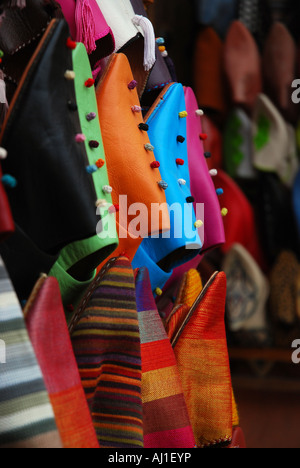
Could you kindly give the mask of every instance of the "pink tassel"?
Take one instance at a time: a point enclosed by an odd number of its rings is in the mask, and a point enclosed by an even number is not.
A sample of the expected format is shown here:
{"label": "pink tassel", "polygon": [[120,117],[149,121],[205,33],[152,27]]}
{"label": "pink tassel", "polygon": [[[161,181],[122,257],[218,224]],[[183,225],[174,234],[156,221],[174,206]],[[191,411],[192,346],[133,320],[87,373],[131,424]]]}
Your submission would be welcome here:
{"label": "pink tassel", "polygon": [[77,31],[76,34],[76,41],[84,44],[86,48],[89,55],[96,50],[95,35],[95,22],[92,9],[91,8],[88,0],[77,0],[76,2],[75,19]]}

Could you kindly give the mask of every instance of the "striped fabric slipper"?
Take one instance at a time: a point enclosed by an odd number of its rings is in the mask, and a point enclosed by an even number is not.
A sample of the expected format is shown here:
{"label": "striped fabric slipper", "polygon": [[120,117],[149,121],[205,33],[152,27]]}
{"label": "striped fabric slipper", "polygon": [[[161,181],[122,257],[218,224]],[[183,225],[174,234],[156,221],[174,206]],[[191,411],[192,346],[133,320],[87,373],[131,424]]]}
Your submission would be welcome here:
{"label": "striped fabric slipper", "polygon": [[144,438],[145,448],[193,448],[195,443],[181,384],[175,356],[161,319],[157,310],[151,289],[149,274],[147,268],[137,269],[136,282],[136,289],[137,303],[141,341],[142,369],[142,392],[144,427]]}
{"label": "striped fabric slipper", "polygon": [[2,260],[0,256],[0,370],[0,448],[63,448],[56,425],[52,407],[44,384],[43,377],[27,332],[20,306]]}
{"label": "striped fabric slipper", "polygon": [[[173,314],[169,319],[167,330],[173,346],[178,365],[181,380],[197,447],[202,448],[225,446],[231,443],[233,423],[233,397],[224,319],[226,294],[226,277],[224,273],[215,273],[199,295],[192,308],[189,309],[177,332],[174,335]],[[178,314],[175,308],[174,317]]]}
{"label": "striped fabric slipper", "polygon": [[51,277],[42,277],[37,283],[27,304],[24,313],[28,332],[39,362],[55,415],[57,425],[64,448],[99,448],[98,442],[81,382],[69,335],[60,293],[59,285],[56,279]]}
{"label": "striped fabric slipper", "polygon": [[143,423],[142,416],[141,383],[142,372],[141,365],[141,351],[140,336],[135,294],[135,286],[133,272],[131,265],[127,258],[119,257],[110,260],[94,281],[83,299],[70,324],[69,329],[82,383],[89,406],[99,443],[101,448],[143,448]]}

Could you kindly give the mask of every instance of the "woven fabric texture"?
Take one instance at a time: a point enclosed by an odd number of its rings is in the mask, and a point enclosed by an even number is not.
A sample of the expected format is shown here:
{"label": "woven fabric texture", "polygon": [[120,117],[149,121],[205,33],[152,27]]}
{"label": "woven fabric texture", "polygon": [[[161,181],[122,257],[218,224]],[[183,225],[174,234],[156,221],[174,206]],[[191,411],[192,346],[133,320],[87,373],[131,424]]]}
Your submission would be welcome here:
{"label": "woven fabric texture", "polygon": [[72,331],[72,342],[83,386],[90,409],[94,425],[101,448],[143,448],[143,434],[141,388],[141,350],[133,271],[127,258],[120,257],[111,261],[104,271],[100,272],[83,301],[83,309]]}
{"label": "woven fabric texture", "polygon": [[193,448],[195,443],[181,384],[174,352],[165,330],[154,300],[148,270],[143,268],[136,273],[136,288],[137,304],[141,341],[142,371],[142,392],[145,448]]}
{"label": "woven fabric texture", "polygon": [[26,307],[25,316],[28,332],[39,363],[54,412],[58,428],[64,448],[99,448],[98,442],[83,389],[72,347],[60,294],[59,284],[55,278],[50,277],[39,280],[29,300],[28,308]]}
{"label": "woven fabric texture", "polygon": [[1,339],[0,346],[1,353],[0,360],[0,448],[63,448],[56,425],[52,407],[46,390],[42,374],[27,332],[21,308],[2,260],[0,256],[0,335]]}

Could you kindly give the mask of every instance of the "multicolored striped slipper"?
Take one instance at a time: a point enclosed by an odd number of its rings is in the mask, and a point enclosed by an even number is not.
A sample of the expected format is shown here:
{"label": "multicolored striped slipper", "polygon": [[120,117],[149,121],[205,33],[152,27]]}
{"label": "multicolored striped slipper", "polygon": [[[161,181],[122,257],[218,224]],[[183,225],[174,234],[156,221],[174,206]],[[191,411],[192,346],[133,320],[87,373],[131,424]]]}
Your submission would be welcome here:
{"label": "multicolored striped slipper", "polygon": [[43,276],[37,283],[26,305],[24,312],[28,332],[40,366],[53,408],[57,425],[64,448],[99,448],[98,442],[81,382],[69,335],[60,293],[59,284],[55,278]]}
{"label": "multicolored striped slipper", "polygon": [[141,339],[142,373],[142,389],[144,438],[145,448],[192,448],[196,445],[185,401],[175,356],[156,306],[151,289],[149,274],[147,268],[141,268],[136,275],[136,290],[138,314]]}
{"label": "multicolored striped slipper", "polygon": [[[167,329],[176,357],[181,380],[197,447],[201,448],[221,446],[225,446],[231,443],[233,423],[233,396],[224,318],[226,294],[226,277],[224,273],[215,273],[199,295],[193,306],[179,311],[177,307],[168,320]],[[179,326],[173,323],[180,317]]]}
{"label": "multicolored striped slipper", "polygon": [[41,370],[37,361],[36,356],[28,335],[24,321],[22,311],[1,257],[0,258],[0,381],[0,448],[63,448],[56,425],[52,407],[45,386]]}
{"label": "multicolored striped slipper", "polygon": [[92,416],[93,422],[101,448],[143,448],[143,427],[141,389],[142,372],[140,334],[136,302],[134,277],[131,265],[127,258],[120,257],[110,260],[101,271],[88,290],[73,318],[69,325],[69,329],[82,383]]}

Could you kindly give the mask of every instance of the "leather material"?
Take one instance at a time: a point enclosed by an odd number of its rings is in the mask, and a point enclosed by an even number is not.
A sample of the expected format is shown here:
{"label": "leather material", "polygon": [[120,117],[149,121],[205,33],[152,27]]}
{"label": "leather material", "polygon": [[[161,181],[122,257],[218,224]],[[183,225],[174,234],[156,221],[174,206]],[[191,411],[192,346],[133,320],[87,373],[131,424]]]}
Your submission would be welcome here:
{"label": "leather material", "polygon": [[11,211],[6,192],[3,185],[1,181],[2,175],[2,169],[0,164],[0,243],[5,240],[13,233],[15,229]]}
{"label": "leather material", "polygon": [[297,234],[297,230],[294,211],[293,210],[291,191],[285,187],[283,185],[275,174],[267,173],[260,173],[258,183],[258,190],[260,202],[259,205],[259,224],[261,231],[261,236],[264,250],[270,264],[273,264],[282,250],[291,250],[299,255],[299,240]]}
{"label": "leather material", "polygon": [[215,31],[221,36],[219,37],[224,37],[232,21],[236,18],[238,7],[238,0],[215,0],[213,3],[209,0],[203,0],[200,2],[198,2],[198,23],[204,25],[213,26]]}
{"label": "leather material", "polygon": [[[156,43],[156,62],[149,76],[146,88],[147,91],[156,90],[154,89],[162,88],[166,85],[173,81],[171,75],[167,66],[165,60],[162,56]],[[135,14],[136,14],[148,17],[147,13],[142,0],[131,0],[131,4],[134,10]]]}
{"label": "leather material", "polygon": [[82,133],[78,113],[68,109],[68,101],[76,102],[74,83],[64,78],[65,69],[72,69],[72,52],[66,45],[69,34],[67,24],[63,21],[53,20],[45,34],[35,55],[23,77],[15,99],[11,106],[1,134],[1,145],[8,150],[9,156],[3,163],[3,171],[12,175],[17,179],[18,185],[14,190],[8,193],[14,220],[32,240],[40,250],[50,254],[56,254],[69,243],[93,236],[98,222],[95,207],[96,195],[92,178],[86,171],[88,160],[84,145],[76,142],[75,138],[78,133]]}
{"label": "leather material", "polygon": [[132,263],[133,268],[138,270],[141,266],[146,267],[149,273],[150,281],[153,294],[157,296],[157,290],[162,290],[172,275],[172,271],[167,272],[163,270],[160,266],[156,264],[152,257],[150,253],[144,249],[144,241],[137,251]]}
{"label": "leather material", "polygon": [[[91,65],[96,64],[101,59],[108,56],[114,52],[115,46],[115,40],[111,29],[108,25],[96,1],[97,0],[86,0],[92,12],[92,17],[94,24],[94,35],[90,38],[94,43],[96,50],[92,52],[88,50],[88,37],[84,38],[84,42],[90,55]],[[64,16],[68,23],[71,35],[74,40],[78,40],[78,30],[75,18],[76,2],[75,0],[58,0],[58,2],[61,6]],[[88,28],[91,25],[87,24]]]}
{"label": "leather material", "polygon": [[226,168],[226,172],[233,178],[250,179],[255,179],[256,175],[256,172],[253,166],[253,122],[242,108],[234,108],[228,116],[224,130],[223,137],[223,152],[224,164]]}
{"label": "leather material", "polygon": [[[164,271],[169,273],[176,267],[197,256],[202,246],[197,230],[194,225],[196,221],[193,205],[186,202],[187,197],[191,197],[187,144],[187,125],[185,115],[181,119],[180,112],[186,112],[186,107],[183,87],[179,84],[171,84],[162,91],[145,118],[145,122],[149,125],[149,136],[151,143],[154,147],[156,156],[159,162],[162,179],[167,182],[166,197],[169,208],[174,204],[181,210],[182,218],[171,215],[171,228],[170,235],[157,238],[144,239],[142,246],[150,258]],[[185,139],[182,144],[176,139],[181,136]],[[177,165],[177,158],[182,160],[183,165]],[[148,265],[137,265],[141,267]]]}
{"label": "leather material", "polygon": [[58,4],[52,0],[45,3],[41,0],[26,0],[26,7],[22,9],[18,8],[5,8],[5,14],[1,22],[0,35],[0,48],[4,53],[2,67],[6,77],[8,102],[11,100],[23,73],[43,34],[52,18],[58,17],[62,17],[62,13]]}
{"label": "leather material", "polygon": [[[147,132],[139,129],[139,124],[143,123],[142,112],[132,112],[132,106],[141,106],[136,89],[130,90],[127,85],[132,82],[133,77],[128,60],[124,54],[115,54],[111,60],[104,75],[98,85],[96,91],[100,123],[107,162],[107,167],[110,184],[112,188],[112,199],[114,204],[120,205],[120,213],[117,213],[117,221],[125,230],[134,234],[130,224],[136,217],[136,213],[126,216],[123,207],[128,210],[134,203],[142,203],[147,209],[148,213],[143,216],[143,220],[148,221],[148,225],[140,229],[139,235],[143,237],[160,232],[168,231],[170,227],[170,221],[167,206],[163,207],[161,220],[151,223],[151,203],[166,204],[165,192],[157,185],[161,178],[159,169],[152,169],[150,165],[156,159],[153,152],[146,150],[145,145],[150,144]],[[127,203],[119,199],[121,195],[127,195]]]}
{"label": "leather material", "polygon": [[144,70],[144,33],[142,28],[133,24],[132,20],[135,16],[135,12],[131,4],[130,0],[116,0],[112,2],[109,0],[96,0],[100,9],[104,16],[114,35],[115,41],[115,52],[121,52],[125,54],[129,60],[133,75],[138,84],[138,91],[139,97],[141,97],[145,88],[150,72]]}
{"label": "leather material", "polygon": [[[97,227],[95,224],[93,235],[85,239],[79,240],[64,247],[60,253],[58,264],[50,274],[54,276],[59,280],[63,301],[66,304],[75,302],[79,300],[81,290],[88,286],[90,280],[94,277],[97,266],[107,258],[118,247],[118,241],[114,214],[108,211],[112,206],[111,194],[103,194],[103,187],[109,186],[105,155],[97,110],[97,102],[94,87],[88,88],[83,85],[88,77],[92,74],[86,49],[83,44],[78,44],[72,52],[72,61],[75,74],[74,84],[81,131],[85,138],[84,145],[89,167],[94,167],[91,177],[95,189],[96,199],[105,201],[107,206],[97,208]],[[86,117],[92,113],[96,117],[91,120]],[[96,212],[95,201],[92,207]]]}
{"label": "leather material", "polygon": [[130,0],[116,0],[112,3],[111,0],[97,0],[98,5],[102,13],[113,32],[115,39],[115,53],[121,50],[133,40],[137,38],[139,34],[143,35],[142,29],[133,24],[132,19],[135,15],[135,13],[132,7]]}
{"label": "leather material", "polygon": [[219,129],[213,121],[208,115],[204,114],[202,118],[202,125],[204,133],[208,135],[208,137],[203,143],[204,147],[204,151],[211,156],[207,159],[207,163],[209,170],[223,168],[223,140],[222,135]]}
{"label": "leather material", "polygon": [[283,184],[291,188],[296,177],[299,166],[299,162],[296,147],[296,139],[295,132],[291,125],[287,124],[280,112],[270,99],[265,94],[260,94],[257,98],[254,110],[253,121],[253,129],[254,149],[253,162],[256,169],[266,172],[272,172],[277,174]]}
{"label": "leather material", "polygon": [[226,113],[227,106],[224,83],[223,60],[224,47],[222,41],[212,27],[205,27],[199,33],[196,40],[194,62],[194,72],[195,93],[200,106],[222,114]]}
{"label": "leather material", "polygon": [[0,243],[0,253],[5,263],[15,289],[17,295],[20,302],[27,301],[34,285],[42,273],[47,275],[57,260],[58,255],[51,255],[41,251],[23,231],[15,224],[15,233],[8,239],[4,242]]}
{"label": "leather material", "polygon": [[187,134],[188,158],[191,186],[191,193],[195,200],[194,204],[195,212],[197,212],[196,204],[204,204],[204,213],[203,226],[198,230],[203,246],[201,252],[202,254],[225,243],[224,225],[220,210],[220,205],[212,179],[210,175],[204,154],[204,149],[203,144],[199,137],[203,133],[201,121],[201,117],[195,113],[199,108],[194,92],[191,88],[185,88],[185,101],[188,114],[187,121]]}
{"label": "leather material", "polygon": [[243,23],[239,21],[233,21],[226,37],[224,53],[224,60],[225,70],[231,93],[232,102],[236,105],[241,106],[248,111],[252,111],[254,106],[257,95],[262,92],[262,72],[260,55],[257,44],[249,31]]}
{"label": "leather material", "polygon": [[245,247],[264,271],[266,270],[266,265],[265,256],[262,250],[255,215],[253,208],[248,200],[237,184],[223,171],[219,170],[217,175],[214,179],[215,187],[223,187],[224,193],[220,198],[220,203],[222,208],[224,207],[228,209],[228,214],[224,219],[224,223],[226,243],[222,247],[222,251],[226,254],[236,242]]}
{"label": "leather material", "polygon": [[298,106],[294,104],[291,98],[291,85],[296,76],[297,54],[297,46],[291,34],[286,26],[280,22],[275,22],[272,27],[264,44],[263,59],[263,74],[265,86],[265,92],[276,105],[283,114],[286,119],[294,123],[297,121],[297,116],[299,115]]}
{"label": "leather material", "polygon": [[232,442],[229,448],[232,449],[245,449],[247,448],[244,434],[242,428],[238,427],[233,428]]}
{"label": "leather material", "polygon": [[108,260],[114,257],[124,256],[128,258],[131,263],[132,263],[135,256],[143,240],[141,237],[137,237],[129,234],[127,230],[126,230],[121,226],[117,222],[117,231],[119,235],[119,246],[105,261],[101,263],[97,269],[98,274],[105,265]]}

